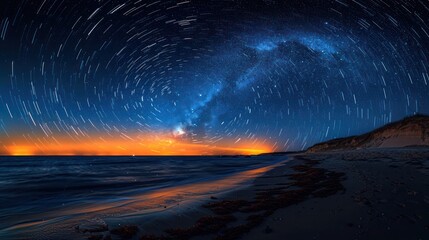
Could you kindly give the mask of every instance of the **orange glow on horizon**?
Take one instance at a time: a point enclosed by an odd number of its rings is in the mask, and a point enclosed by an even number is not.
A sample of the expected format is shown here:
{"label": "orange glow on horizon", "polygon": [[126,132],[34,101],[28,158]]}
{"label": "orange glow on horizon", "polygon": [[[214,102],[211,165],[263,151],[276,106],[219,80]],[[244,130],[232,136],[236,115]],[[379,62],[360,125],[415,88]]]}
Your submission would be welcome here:
{"label": "orange glow on horizon", "polygon": [[13,146],[9,147],[9,155],[16,156],[31,156],[35,154],[34,147],[30,146]]}
{"label": "orange glow on horizon", "polygon": [[234,144],[233,141],[224,141],[215,143],[195,143],[190,140],[166,134],[157,134],[159,135],[134,136],[102,137],[94,138],[84,137],[79,140],[73,140],[66,138],[58,139],[54,138],[50,139],[37,139],[31,143],[27,140],[15,141],[11,144],[3,144],[3,149],[0,150],[0,155],[23,156],[50,155],[58,156],[61,155],[67,156],[82,155],[133,156],[154,155],[152,156],[183,155],[255,155],[272,151],[268,144],[260,143],[256,141],[250,142],[243,142],[239,144]]}

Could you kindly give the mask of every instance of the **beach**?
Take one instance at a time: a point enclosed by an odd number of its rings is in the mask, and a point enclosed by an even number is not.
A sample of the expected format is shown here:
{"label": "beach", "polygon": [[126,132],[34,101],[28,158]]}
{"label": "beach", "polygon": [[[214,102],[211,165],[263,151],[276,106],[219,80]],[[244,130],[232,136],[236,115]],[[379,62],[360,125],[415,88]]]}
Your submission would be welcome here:
{"label": "beach", "polygon": [[[319,167],[334,171],[339,171],[345,173],[345,178],[341,182],[344,187],[344,190],[332,195],[320,198],[314,196],[299,204],[277,211],[268,217],[257,227],[244,236],[245,239],[364,239],[428,239],[429,233],[429,151],[420,149],[399,149],[395,150],[366,150],[324,154],[309,154],[304,157],[320,161]],[[266,230],[267,226],[273,230],[269,234]]]}
{"label": "beach", "polygon": [[[62,208],[51,213],[40,214],[45,218],[38,221],[29,222],[1,231],[8,239],[124,239],[147,240],[188,239],[397,239],[428,239],[429,232],[429,148],[415,148],[358,150],[337,152],[276,154],[264,156],[256,156],[249,160],[245,157],[229,158],[225,163],[231,164],[235,161],[247,161],[254,164],[259,159],[271,160],[272,164],[245,169],[215,178],[206,176],[204,181],[183,183],[144,192],[116,201],[95,202]],[[221,168],[222,164],[217,162],[216,166]]]}
{"label": "beach", "polygon": [[210,199],[198,209],[190,209],[189,214],[179,213],[173,218],[167,218],[150,221],[139,227],[140,239],[427,239],[429,235],[429,150],[422,148],[409,148],[405,149],[383,149],[311,154],[301,154],[290,156],[292,159],[255,180],[251,187],[230,193],[219,198]]}

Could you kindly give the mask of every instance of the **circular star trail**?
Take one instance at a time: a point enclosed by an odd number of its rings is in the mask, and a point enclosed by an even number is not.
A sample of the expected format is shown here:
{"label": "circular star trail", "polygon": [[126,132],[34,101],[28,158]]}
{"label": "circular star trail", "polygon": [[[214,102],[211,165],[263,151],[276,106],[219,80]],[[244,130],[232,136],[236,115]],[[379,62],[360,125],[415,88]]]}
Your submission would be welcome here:
{"label": "circular star trail", "polygon": [[428,71],[429,37],[429,2],[421,0],[405,1],[396,0],[276,1],[218,1],[186,0],[182,1],[110,0],[86,1],[43,0],[37,1],[2,1],[0,11],[0,153],[21,155],[32,154],[208,154],[253,153],[272,151],[302,150],[320,141],[362,133],[412,114],[429,112],[429,75]]}

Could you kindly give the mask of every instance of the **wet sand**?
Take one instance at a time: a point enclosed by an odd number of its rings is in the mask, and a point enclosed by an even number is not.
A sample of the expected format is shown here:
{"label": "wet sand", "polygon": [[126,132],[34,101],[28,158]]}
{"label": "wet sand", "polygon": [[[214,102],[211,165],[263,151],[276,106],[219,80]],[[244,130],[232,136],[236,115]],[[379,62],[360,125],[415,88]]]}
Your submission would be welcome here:
{"label": "wet sand", "polygon": [[[130,214],[111,215],[103,219],[94,218],[87,222],[81,222],[75,226],[73,239],[114,239],[164,240],[171,239],[362,239],[429,239],[429,148],[405,148],[395,149],[361,150],[342,152],[285,155],[289,160],[268,168],[248,172],[249,177],[255,177],[250,186],[238,178],[218,181],[219,187],[213,182],[203,188],[207,195],[186,201],[170,199],[159,204],[160,211],[141,214],[134,212]],[[217,191],[229,182],[235,183],[228,191]]]}
{"label": "wet sand", "polygon": [[[258,226],[245,235],[243,235],[243,239],[429,239],[429,149],[399,149],[395,150],[366,150],[326,154],[310,154],[303,157],[321,161],[319,167],[345,173],[346,179],[342,181],[345,191],[322,198],[313,197],[297,205],[279,210],[267,218]],[[272,229],[268,234],[267,228]]]}
{"label": "wet sand", "polygon": [[181,208],[171,208],[162,213],[138,219],[138,225],[133,221],[117,223],[109,226],[109,230],[99,233],[88,233],[84,236],[90,239],[305,239],[429,239],[429,148],[409,148],[404,149],[359,150],[355,151],[296,155],[290,157],[291,161],[286,162],[254,180],[252,186],[219,196],[215,195],[199,201],[194,205]]}

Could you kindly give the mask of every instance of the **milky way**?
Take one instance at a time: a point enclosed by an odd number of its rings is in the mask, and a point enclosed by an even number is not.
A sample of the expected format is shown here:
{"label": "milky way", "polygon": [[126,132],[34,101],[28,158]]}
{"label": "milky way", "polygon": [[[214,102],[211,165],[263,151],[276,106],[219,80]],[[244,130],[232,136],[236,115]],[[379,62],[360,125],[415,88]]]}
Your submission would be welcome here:
{"label": "milky way", "polygon": [[[6,154],[20,146],[32,146],[33,152],[49,154],[49,147],[115,141],[114,145],[126,151],[129,145],[140,143],[141,148],[158,151],[148,142],[161,136],[168,142],[175,141],[184,142],[189,146],[219,146],[232,148],[264,146],[271,151],[301,150],[321,141],[361,133],[416,113],[429,113],[429,73],[428,69],[429,41],[429,3],[425,1],[342,0],[332,1],[277,1],[273,0],[257,1],[152,1],[138,0],[118,1],[110,0],[88,1],[42,0],[38,1],[8,0],[0,2],[0,145],[0,153]],[[203,154],[214,153],[207,150],[198,150]]]}

